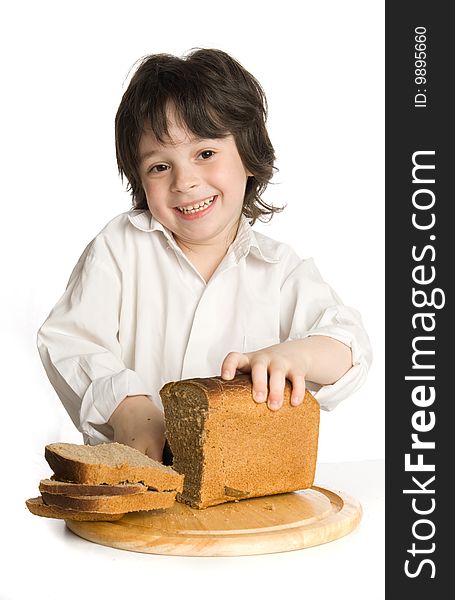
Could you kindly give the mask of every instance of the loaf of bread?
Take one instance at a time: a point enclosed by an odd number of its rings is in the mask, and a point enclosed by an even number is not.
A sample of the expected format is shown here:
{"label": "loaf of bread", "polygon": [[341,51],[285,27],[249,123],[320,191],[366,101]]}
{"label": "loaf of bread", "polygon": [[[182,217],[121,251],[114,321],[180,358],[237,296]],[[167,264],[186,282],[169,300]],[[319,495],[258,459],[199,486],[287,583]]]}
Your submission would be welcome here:
{"label": "loaf of bread", "polygon": [[62,443],[49,444],[45,448],[45,457],[58,480],[90,485],[109,484],[118,484],[123,482],[134,483],[140,482],[149,487],[159,491],[183,491],[183,476],[172,469],[150,458],[138,450],[125,445],[113,442],[93,446]]}
{"label": "loaf of bread", "polygon": [[173,456],[173,468],[185,476],[183,492],[176,495],[178,500],[197,508],[202,508],[234,500],[289,492],[307,488],[312,485],[316,466],[320,411],[318,403],[307,390],[303,403],[296,407],[290,405],[291,383],[286,381],[283,407],[277,411],[271,411],[265,403],[256,403],[252,396],[251,376],[244,373],[227,382],[219,377],[194,379],[167,383],[160,392],[165,412],[166,434]]}

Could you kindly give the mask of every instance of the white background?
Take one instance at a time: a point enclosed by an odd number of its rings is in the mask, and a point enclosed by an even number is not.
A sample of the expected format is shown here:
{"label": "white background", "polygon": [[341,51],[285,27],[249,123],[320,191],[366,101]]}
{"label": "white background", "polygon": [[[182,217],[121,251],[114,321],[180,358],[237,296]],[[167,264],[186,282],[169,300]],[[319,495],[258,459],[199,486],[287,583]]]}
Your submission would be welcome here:
{"label": "white background", "polygon": [[267,225],[256,224],[255,228],[275,238],[290,243],[302,258],[313,256],[321,272],[345,302],[361,311],[374,349],[374,363],[365,387],[330,413],[321,413],[319,461],[327,462],[381,459],[384,455],[384,258],[383,1],[244,1],[216,2],[160,1],[62,2],[12,2],[3,10],[1,45],[1,189],[2,197],[1,274],[1,364],[3,379],[2,460],[14,443],[15,474],[21,473],[24,498],[37,494],[37,474],[48,475],[43,455],[45,444],[56,440],[82,442],[44,374],[35,346],[36,331],[62,293],[72,269],[85,246],[113,216],[130,208],[130,200],[116,172],[113,119],[134,62],[148,53],[165,52],[180,55],[194,47],[217,47],[230,53],[261,82],[269,102],[269,131],[278,159],[279,172],[264,196],[269,202],[289,205]]}

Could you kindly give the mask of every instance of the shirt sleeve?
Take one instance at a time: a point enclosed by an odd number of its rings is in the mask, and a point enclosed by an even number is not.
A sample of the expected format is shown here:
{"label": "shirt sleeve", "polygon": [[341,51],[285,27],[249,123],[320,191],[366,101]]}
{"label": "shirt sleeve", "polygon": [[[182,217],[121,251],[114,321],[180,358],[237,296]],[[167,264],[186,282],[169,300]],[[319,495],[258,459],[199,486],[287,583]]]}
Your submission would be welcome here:
{"label": "shirt sleeve", "polygon": [[102,239],[95,238],[82,255],[74,269],[64,293],[38,332],[37,343],[41,360],[51,383],[75,425],[88,443],[99,443],[103,441],[112,441],[112,428],[106,424],[113,411],[127,395],[150,394],[135,371],[127,368],[123,362],[118,336],[121,301],[121,276],[118,266]]}
{"label": "shirt sleeve", "polygon": [[358,311],[344,305],[336,293],[322,278],[312,259],[301,261],[287,277],[281,288],[280,337],[282,341],[301,339],[316,335],[328,336],[338,340],[350,347],[352,354],[352,368],[334,384],[322,386],[307,381],[307,386],[314,394],[323,410],[332,410],[344,399],[358,390],[365,380],[372,360],[371,345]]}

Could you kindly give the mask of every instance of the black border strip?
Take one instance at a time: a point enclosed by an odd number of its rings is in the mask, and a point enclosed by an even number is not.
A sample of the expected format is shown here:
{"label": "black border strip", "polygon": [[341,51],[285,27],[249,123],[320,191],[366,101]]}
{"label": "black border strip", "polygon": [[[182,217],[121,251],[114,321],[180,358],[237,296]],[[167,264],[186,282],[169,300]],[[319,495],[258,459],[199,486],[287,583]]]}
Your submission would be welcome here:
{"label": "black border strip", "polygon": [[[455,26],[447,13],[451,3],[408,1],[386,2],[386,373],[386,598],[435,599],[450,596],[451,551],[449,543],[453,528],[448,507],[454,494],[449,488],[452,481],[455,434],[453,411],[455,400],[454,387],[450,373],[455,371],[454,323],[451,318],[453,279],[451,264],[455,255],[451,241],[455,236],[450,213],[455,200],[452,177],[455,172],[455,155],[451,147],[454,134],[453,99],[449,92],[453,85]],[[406,454],[410,464],[406,471]]]}

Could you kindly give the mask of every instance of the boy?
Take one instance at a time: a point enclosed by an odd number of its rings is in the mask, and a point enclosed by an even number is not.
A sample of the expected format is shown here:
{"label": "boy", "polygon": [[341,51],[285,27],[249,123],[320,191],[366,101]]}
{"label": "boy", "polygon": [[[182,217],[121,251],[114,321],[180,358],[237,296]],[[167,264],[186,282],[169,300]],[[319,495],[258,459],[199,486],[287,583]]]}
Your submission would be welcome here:
{"label": "boy", "polygon": [[282,407],[285,377],[293,384],[291,403],[298,406],[308,385],[324,409],[329,410],[363,383],[371,360],[369,341],[357,312],[345,306],[322,279],[312,260],[300,260],[289,246],[252,231],[250,225],[279,211],[260,198],[273,174],[274,152],[266,130],[266,99],[258,82],[235,60],[220,50],[196,50],[182,59],[164,54],[146,57],[136,71],[120,103],[115,122],[117,160],[121,176],[128,179],[134,209],[113,219],[86,248],[71,276],[67,289],[37,334],[39,352],[49,378],[86,444],[115,440],[136,447],[156,460],[162,460],[165,427],[159,389],[169,380],[220,375],[226,379],[233,378],[237,369],[252,374],[254,402],[267,402],[271,411]]}

